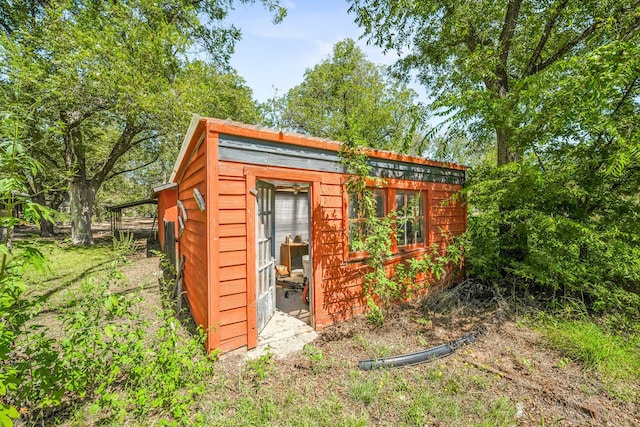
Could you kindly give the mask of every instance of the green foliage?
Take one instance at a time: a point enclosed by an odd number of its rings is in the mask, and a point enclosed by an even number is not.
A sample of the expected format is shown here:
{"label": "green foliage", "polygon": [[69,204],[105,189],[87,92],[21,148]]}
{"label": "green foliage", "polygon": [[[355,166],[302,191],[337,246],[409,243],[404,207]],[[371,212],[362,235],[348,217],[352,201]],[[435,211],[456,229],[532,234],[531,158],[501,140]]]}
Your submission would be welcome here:
{"label": "green foliage", "polygon": [[[351,10],[372,41],[401,55],[396,71],[406,76],[413,70],[434,95],[433,110],[448,115],[450,136],[439,142],[441,159],[453,154],[462,159],[471,152],[484,153],[485,161],[475,161],[467,187],[470,217],[466,243],[466,259],[470,274],[491,280],[508,277],[531,290],[582,298],[591,310],[637,313],[640,303],[640,236],[636,225],[640,214],[638,190],[640,183],[640,134],[636,125],[640,107],[639,52],[640,29],[636,24],[640,6],[632,1],[586,3],[574,0],[544,4],[520,1],[451,3],[437,0],[420,2],[352,0]],[[486,155],[491,146],[500,169],[487,167],[494,155]]]}
{"label": "green foliage", "polygon": [[303,353],[309,360],[311,364],[312,371],[315,373],[319,373],[325,371],[328,366],[327,361],[322,350],[316,347],[309,343],[306,343],[303,348]]}
{"label": "green foliage", "polygon": [[[86,279],[62,308],[60,316],[61,332],[54,333],[35,319],[41,309],[39,300],[25,299],[26,284],[25,273],[44,275],[47,267],[43,254],[37,244],[20,242],[13,250],[12,229],[26,220],[37,223],[40,218],[53,219],[53,212],[31,201],[27,194],[27,180],[33,178],[40,168],[19,143],[17,133],[7,134],[4,127],[0,146],[0,200],[4,212],[0,219],[3,232],[0,244],[0,317],[4,320],[0,326],[0,423],[10,426],[19,415],[18,408],[34,421],[40,418],[43,423],[49,409],[64,406],[67,402],[95,398],[94,409],[108,412],[110,416],[121,421],[127,416],[141,417],[150,414],[168,414],[167,422],[187,424],[192,421],[190,408],[196,397],[204,392],[203,378],[211,369],[209,360],[203,353],[203,334],[193,338],[181,335],[171,312],[162,312],[156,325],[147,324],[136,309],[142,302],[136,293],[124,293],[118,287],[123,277],[116,267],[135,249],[135,241],[131,235],[120,235],[120,239],[114,239],[114,258],[103,280]],[[19,204],[23,207],[24,218],[15,218],[13,207]],[[75,272],[85,264],[77,262],[70,268]]]}
{"label": "green foliage", "polygon": [[[462,129],[468,142],[481,148],[496,147],[498,165],[502,165],[519,159],[527,150],[543,147],[553,139],[575,137],[579,141],[585,134],[580,122],[603,125],[599,130],[608,136],[634,132],[629,111],[615,106],[621,99],[625,105],[637,104],[638,39],[640,30],[635,24],[640,6],[632,0],[595,2],[573,0],[546,3],[515,1],[505,2],[485,1],[452,3],[440,0],[413,2],[401,0],[351,0],[350,10],[370,41],[385,49],[396,51],[400,57],[395,71],[407,77],[414,71],[434,99],[431,110],[445,117],[454,136]],[[629,144],[618,159],[624,163],[632,153],[634,144]]]}
{"label": "green foliage", "polygon": [[376,302],[373,295],[369,294],[366,295],[366,299],[368,310],[366,314],[366,318],[372,325],[380,327],[384,323],[385,317],[384,312]]}
{"label": "green foliage", "polygon": [[623,336],[610,330],[606,327],[594,323],[594,319],[543,315],[539,321],[539,327],[551,345],[572,360],[580,361],[586,370],[594,370],[604,377],[605,384],[609,392],[616,397],[628,401],[634,401],[638,399],[638,392],[628,384],[637,384],[640,380],[640,357],[637,350],[640,341],[637,336]]}
{"label": "green foliage", "polygon": [[117,269],[118,261],[113,261],[106,280],[98,281],[88,278],[81,285],[74,298],[68,301],[61,316],[64,332],[61,338],[53,338],[47,329],[39,325],[31,325],[18,339],[22,352],[13,354],[17,374],[23,379],[11,393],[13,401],[32,410],[61,407],[69,399],[92,399],[91,411],[123,422],[127,418],[142,419],[152,415],[170,423],[190,424],[195,421],[191,409],[196,399],[205,392],[205,378],[212,373],[211,361],[204,352],[204,335],[201,331],[195,336],[186,335],[170,310],[161,311],[153,324],[144,319],[138,309],[144,302],[137,293],[124,293],[119,289],[122,275]]}
{"label": "green foliage", "polygon": [[[30,154],[46,165],[50,173],[46,180],[39,178],[33,185],[56,195],[68,189],[74,243],[91,243],[91,214],[97,193],[105,182],[116,179],[135,193],[153,179],[157,182],[167,178],[169,171],[164,163],[141,172],[160,158],[175,157],[177,134],[184,131],[193,111],[233,118],[257,118],[257,109],[251,100],[250,91],[236,74],[228,71],[229,57],[240,34],[237,28],[221,23],[236,1],[207,0],[195,2],[179,0],[162,4],[148,0],[106,1],[83,1],[56,0],[44,2],[9,2],[4,4],[0,29],[0,73],[4,77],[0,87],[0,100],[25,111]],[[285,11],[276,0],[237,0],[243,3],[261,3],[272,11],[277,22],[284,17]],[[212,59],[207,62],[189,60],[194,48],[206,52]],[[114,203],[121,196],[112,194],[99,200]]]}
{"label": "green foliage", "polygon": [[355,378],[350,388],[349,392],[351,397],[355,400],[361,402],[365,405],[371,405],[375,401],[378,396],[379,390],[378,384],[375,378],[369,377],[364,378]]}
{"label": "green foliage", "polygon": [[458,244],[449,244],[442,253],[435,244],[430,252],[422,256],[403,261],[390,270],[388,262],[392,255],[392,242],[397,230],[403,228],[406,223],[413,220],[412,212],[417,211],[415,203],[420,203],[421,198],[415,198],[404,208],[404,212],[391,211],[384,217],[378,217],[376,206],[377,202],[371,186],[383,186],[383,180],[369,175],[370,169],[367,155],[363,148],[367,142],[352,134],[341,147],[340,156],[350,175],[346,182],[347,193],[357,195],[358,218],[364,218],[366,224],[354,232],[349,243],[350,250],[365,253],[367,268],[364,274],[363,292],[365,296],[368,309],[367,318],[373,325],[379,326],[383,324],[385,315],[379,304],[389,309],[392,302],[401,300],[414,296],[434,279],[440,281],[446,273],[461,264],[463,252]]}
{"label": "green foliage", "polygon": [[[54,212],[31,201],[26,191],[29,177],[34,177],[41,169],[40,165],[28,155],[21,142],[21,119],[14,115],[4,115],[0,131],[0,317],[3,321],[0,326],[0,422],[4,426],[12,426],[12,420],[19,416],[15,402],[12,398],[13,394],[20,386],[24,378],[20,369],[16,364],[11,363],[12,355],[16,350],[16,342],[19,337],[19,329],[27,314],[27,308],[22,303],[21,298],[26,289],[26,284],[23,279],[25,269],[30,267],[44,273],[46,265],[43,255],[34,245],[25,244],[19,254],[14,253],[12,236],[14,228],[26,221],[38,224],[41,218],[53,219]],[[14,208],[19,205],[23,207],[23,218],[15,217]]]}
{"label": "green foliage", "polygon": [[270,348],[269,348],[266,353],[260,356],[255,359],[249,360],[245,363],[244,373],[245,377],[250,380],[256,385],[258,385],[260,381],[264,380],[274,369],[273,358]]}
{"label": "green foliage", "polygon": [[127,256],[133,255],[139,249],[133,233],[125,232],[118,230],[118,236],[112,236],[112,249],[115,254],[124,260],[126,260]]}
{"label": "green foliage", "polygon": [[341,141],[360,140],[364,146],[406,152],[421,153],[424,135],[427,131],[425,123],[425,109],[417,100],[417,94],[383,68],[372,64],[350,38],[336,44],[331,57],[305,72],[304,82],[290,90],[281,98],[274,99],[264,107],[272,117],[270,125],[325,138]]}
{"label": "green foliage", "polygon": [[[640,201],[633,194],[638,172],[632,172],[622,180],[603,173],[586,176],[575,168],[575,164],[569,162],[547,167],[544,172],[534,165],[512,165],[503,169],[478,171],[467,191],[468,201],[473,207],[465,242],[468,270],[471,275],[490,280],[505,274],[540,291],[581,298],[591,308],[600,312],[616,310],[632,315],[640,306],[640,241],[635,224],[640,212]],[[605,193],[607,188],[615,189],[613,193]]]}

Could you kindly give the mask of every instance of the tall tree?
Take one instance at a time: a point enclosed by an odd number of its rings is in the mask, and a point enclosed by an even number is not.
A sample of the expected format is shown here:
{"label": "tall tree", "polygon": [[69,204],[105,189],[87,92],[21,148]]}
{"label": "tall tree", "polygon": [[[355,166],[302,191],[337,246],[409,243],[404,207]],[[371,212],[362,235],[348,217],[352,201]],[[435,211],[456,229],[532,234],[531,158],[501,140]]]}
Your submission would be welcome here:
{"label": "tall tree", "polygon": [[393,78],[386,69],[369,61],[363,51],[350,38],[335,44],[332,56],[305,72],[304,81],[272,104],[277,112],[275,125],[316,136],[343,141],[357,140],[359,145],[421,154],[421,146],[426,130],[425,107],[417,101],[417,94],[397,79]]}
{"label": "tall tree", "polygon": [[[42,148],[60,168],[69,172],[68,186],[72,223],[72,241],[77,244],[91,243],[91,219],[96,193],[107,179],[124,170],[117,167],[129,150],[156,145],[172,128],[169,102],[176,101],[175,92],[176,79],[186,60],[189,48],[206,51],[221,71],[227,68],[228,59],[239,33],[233,26],[227,27],[220,23],[233,5],[233,0],[208,0],[202,1],[172,0],[161,2],[146,0],[104,1],[56,0],[46,1],[0,1],[0,73],[3,77],[3,90],[10,90],[15,103],[27,99],[39,121],[33,128],[47,137],[41,138]],[[285,16],[277,0],[259,0],[274,12],[276,20]],[[237,0],[253,4],[256,0]]]}
{"label": "tall tree", "polygon": [[[581,62],[603,49],[614,48],[619,54],[627,48],[638,44],[640,4],[637,0],[618,0],[596,1],[567,0],[531,1],[521,0],[458,2],[443,0],[414,1],[402,0],[351,0],[351,10],[371,41],[384,48],[396,50],[403,56],[398,66],[404,71],[417,70],[419,78],[436,98],[432,107],[453,115],[452,121],[476,132],[476,138],[495,141],[498,166],[521,159],[524,151],[549,137],[545,121],[531,119],[538,113],[563,102],[549,90],[566,78],[582,74]],[[618,87],[617,100],[625,98],[626,88],[638,85],[633,75]],[[556,136],[566,136],[567,125],[562,129],[556,129]]]}
{"label": "tall tree", "polygon": [[640,306],[640,235],[637,224],[640,213],[640,130],[636,124],[640,111],[640,4],[639,0],[601,1],[556,0],[541,1],[523,0],[456,2],[441,0],[351,0],[351,10],[371,41],[387,49],[396,49],[402,56],[397,68],[402,74],[414,70],[435,98],[432,108],[447,115],[454,129],[467,140],[493,145],[498,168],[484,166],[471,169],[466,195],[475,215],[470,216],[466,256],[469,271],[482,277],[507,276],[526,286],[580,298],[593,309],[636,312]]}

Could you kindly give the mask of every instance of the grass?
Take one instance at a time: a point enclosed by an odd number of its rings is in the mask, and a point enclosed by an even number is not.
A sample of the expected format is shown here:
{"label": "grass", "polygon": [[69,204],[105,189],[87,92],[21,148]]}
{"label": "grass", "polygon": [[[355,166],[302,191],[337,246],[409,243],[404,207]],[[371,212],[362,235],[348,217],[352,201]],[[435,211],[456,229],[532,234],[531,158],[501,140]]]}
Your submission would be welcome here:
{"label": "grass", "polygon": [[[354,352],[381,358],[403,350],[364,330],[350,338],[326,344],[317,341],[306,347],[297,362],[278,361],[269,354],[239,367],[231,368],[218,362],[211,371],[203,374],[198,384],[206,390],[189,409],[189,421],[195,425],[235,426],[239,425],[256,426],[268,425],[291,426],[358,426],[381,425],[413,426],[432,425],[463,426],[510,426],[518,424],[516,405],[520,398],[509,393],[507,379],[464,363],[464,351],[450,358],[410,368],[363,372],[356,368],[352,356]],[[637,399],[635,384],[640,380],[639,338],[626,339],[588,320],[568,320],[558,317],[546,316],[536,324],[552,346],[563,355],[557,365],[558,370],[579,363],[589,372],[594,372],[601,376],[608,392],[625,401]],[[42,278],[32,271],[26,272],[33,293],[42,297],[42,308],[63,304],[83,279],[92,278],[97,282],[105,277],[115,256],[110,243],[81,249],[57,243],[39,243],[53,270]],[[159,425],[162,419],[172,418],[165,413],[153,413],[140,418],[131,407],[122,421],[90,411],[95,396],[72,407],[71,412],[52,424],[73,425]],[[539,369],[532,360],[522,357],[515,360],[525,371],[534,372]],[[530,321],[519,325],[522,330],[530,329]],[[421,326],[430,327],[430,322],[415,321]]]}
{"label": "grass", "polygon": [[558,317],[543,316],[539,324],[539,329],[544,335],[552,347],[561,352],[565,356],[558,364],[562,366],[568,363],[568,359],[581,362],[586,371],[596,373],[601,376],[608,392],[615,397],[627,402],[637,400],[639,396],[635,388],[627,385],[640,383],[640,336],[623,336],[587,318],[569,319]]}
{"label": "grass", "polygon": [[[112,243],[103,243],[85,247],[76,247],[58,242],[40,242],[36,240],[35,245],[43,254],[47,263],[47,274],[43,277],[32,268],[26,268],[24,278],[28,285],[28,295],[37,296],[38,301],[45,302],[49,300],[53,303],[61,303],[65,298],[65,291],[73,290],[85,279],[91,277],[96,281],[104,279],[110,269],[110,265],[115,261],[116,257],[112,249]],[[20,250],[21,245],[19,242],[16,249]]]}

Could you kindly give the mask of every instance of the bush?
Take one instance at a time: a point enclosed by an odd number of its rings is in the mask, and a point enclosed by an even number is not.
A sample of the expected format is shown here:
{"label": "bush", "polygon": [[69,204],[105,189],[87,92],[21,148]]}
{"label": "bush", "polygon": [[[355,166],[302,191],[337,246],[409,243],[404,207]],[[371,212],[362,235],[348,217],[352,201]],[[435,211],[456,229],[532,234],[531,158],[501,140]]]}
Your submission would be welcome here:
{"label": "bush", "polygon": [[640,308],[640,237],[636,231],[637,218],[640,213],[638,198],[621,195],[592,200],[592,193],[578,177],[564,168],[544,171],[534,166],[512,164],[504,168],[475,171],[466,191],[470,207],[469,228],[465,236],[466,260],[469,274],[489,281],[501,277],[509,277],[533,291],[580,298],[593,310],[601,312],[616,309],[632,314]]}

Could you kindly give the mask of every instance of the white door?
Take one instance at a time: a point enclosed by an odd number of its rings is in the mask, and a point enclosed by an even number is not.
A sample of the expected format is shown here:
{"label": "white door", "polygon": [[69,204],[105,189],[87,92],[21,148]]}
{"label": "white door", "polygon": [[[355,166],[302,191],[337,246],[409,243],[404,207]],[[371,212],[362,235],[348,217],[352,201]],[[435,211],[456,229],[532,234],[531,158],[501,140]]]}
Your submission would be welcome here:
{"label": "white door", "polygon": [[257,299],[257,322],[258,334],[264,328],[275,312],[276,306],[275,247],[274,237],[275,219],[274,215],[275,201],[275,186],[263,181],[257,181],[256,185],[257,189],[256,229],[257,243],[256,263],[257,267],[256,295]]}

